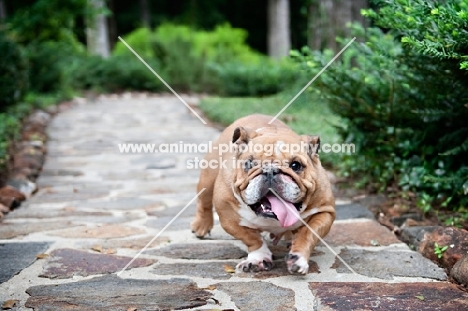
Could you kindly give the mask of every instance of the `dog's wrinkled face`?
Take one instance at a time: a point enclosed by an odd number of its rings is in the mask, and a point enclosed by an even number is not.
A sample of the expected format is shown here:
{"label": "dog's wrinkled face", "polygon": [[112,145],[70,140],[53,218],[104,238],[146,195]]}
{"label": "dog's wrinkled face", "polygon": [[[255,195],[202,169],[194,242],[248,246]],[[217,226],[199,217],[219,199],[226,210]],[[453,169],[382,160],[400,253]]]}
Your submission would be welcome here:
{"label": "dog's wrinkled face", "polygon": [[318,148],[319,141],[318,137],[291,135],[290,131],[283,133],[275,128],[266,128],[260,131],[253,132],[243,128],[237,128],[233,136],[233,142],[239,146],[236,156],[236,162],[234,178],[234,190],[244,203],[250,207],[258,217],[277,219],[284,229],[296,223],[301,214],[307,207],[308,199],[315,191],[317,157],[316,152]]}

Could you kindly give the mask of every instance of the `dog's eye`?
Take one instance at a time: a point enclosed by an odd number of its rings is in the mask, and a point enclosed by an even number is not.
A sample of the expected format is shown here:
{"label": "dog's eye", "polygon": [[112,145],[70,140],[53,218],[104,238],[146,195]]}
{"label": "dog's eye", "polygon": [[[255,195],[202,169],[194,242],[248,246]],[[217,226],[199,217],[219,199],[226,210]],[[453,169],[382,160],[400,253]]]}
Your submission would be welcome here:
{"label": "dog's eye", "polygon": [[301,170],[303,167],[301,163],[297,161],[293,161],[290,165],[290,167],[293,171],[297,172]]}
{"label": "dog's eye", "polygon": [[252,159],[248,159],[243,162],[244,171],[246,172],[253,168],[254,165]]}

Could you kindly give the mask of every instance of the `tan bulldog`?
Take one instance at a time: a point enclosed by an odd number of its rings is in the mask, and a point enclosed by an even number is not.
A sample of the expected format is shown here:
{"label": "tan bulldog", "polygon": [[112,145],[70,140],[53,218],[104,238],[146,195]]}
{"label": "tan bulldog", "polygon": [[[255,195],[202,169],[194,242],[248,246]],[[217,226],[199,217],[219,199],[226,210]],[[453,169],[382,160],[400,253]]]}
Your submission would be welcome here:
{"label": "tan bulldog", "polygon": [[269,270],[273,267],[272,254],[261,234],[268,231],[276,244],[283,235],[292,236],[292,244],[286,260],[289,273],[308,274],[308,263],[311,252],[319,240],[312,230],[322,237],[328,233],[335,218],[335,202],[327,175],[321,164],[317,152],[320,142],[319,136],[298,135],[282,122],[278,120],[268,124],[272,117],[264,115],[250,115],[236,121],[225,129],[217,141],[213,143],[212,151],[205,156],[206,163],[218,163],[217,167],[213,165],[201,171],[198,187],[198,191],[205,189],[199,196],[196,215],[191,224],[192,231],[201,239],[213,228],[213,205],[217,211],[221,225],[227,233],[240,240],[248,247],[248,257],[237,265],[237,269],[243,272]]}

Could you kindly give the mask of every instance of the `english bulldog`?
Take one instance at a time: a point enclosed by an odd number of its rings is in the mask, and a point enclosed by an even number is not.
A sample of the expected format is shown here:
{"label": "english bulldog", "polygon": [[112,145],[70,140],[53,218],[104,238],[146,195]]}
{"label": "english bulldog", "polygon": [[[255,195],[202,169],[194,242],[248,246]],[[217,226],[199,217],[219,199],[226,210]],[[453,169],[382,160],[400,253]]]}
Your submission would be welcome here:
{"label": "english bulldog", "polygon": [[253,272],[273,269],[272,255],[261,233],[268,231],[275,245],[283,236],[292,238],[290,250],[285,259],[290,273],[304,274],[308,273],[310,254],[320,239],[328,233],[335,218],[335,202],[327,174],[322,166],[317,153],[320,143],[319,136],[298,135],[282,122],[277,120],[269,124],[273,117],[257,114],[241,118],[225,129],[205,157],[206,163],[215,164],[202,169],[198,185],[198,191],[205,189],[198,197],[197,210],[195,217],[191,224],[192,230],[200,239],[209,233],[213,226],[213,205],[218,214],[222,228],[233,237],[242,241],[248,247],[248,257],[236,266],[236,271]]}

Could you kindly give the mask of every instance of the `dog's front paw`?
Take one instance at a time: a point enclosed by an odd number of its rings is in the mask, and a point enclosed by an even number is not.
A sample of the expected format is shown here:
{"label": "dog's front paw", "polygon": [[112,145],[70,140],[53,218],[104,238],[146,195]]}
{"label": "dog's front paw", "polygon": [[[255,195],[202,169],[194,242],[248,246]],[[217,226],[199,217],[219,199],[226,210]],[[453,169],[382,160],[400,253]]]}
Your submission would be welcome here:
{"label": "dog's front paw", "polygon": [[265,242],[263,242],[262,246],[258,249],[249,253],[247,259],[241,262],[236,266],[236,270],[240,272],[253,272],[268,271],[273,268],[272,255],[271,251],[268,248]]}
{"label": "dog's front paw", "polygon": [[307,274],[309,267],[308,262],[301,254],[297,253],[288,253],[285,258],[287,265],[288,270],[290,273],[297,274]]}
{"label": "dog's front paw", "polygon": [[213,219],[203,219],[197,216],[196,217],[192,222],[191,225],[192,232],[195,233],[196,237],[199,238],[203,238],[207,233],[208,235],[213,227]]}
{"label": "dog's front paw", "polygon": [[255,260],[250,260],[248,259],[241,262],[236,266],[236,271],[241,272],[255,272],[268,271],[272,269],[273,267],[273,263],[272,261],[265,258],[265,259],[261,261]]}

